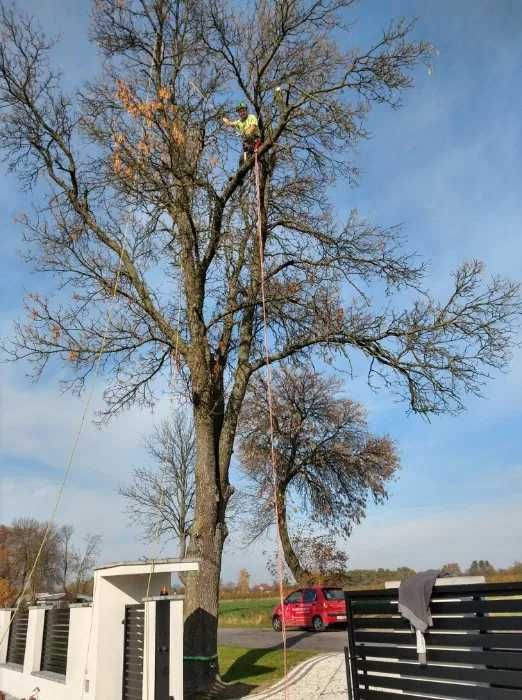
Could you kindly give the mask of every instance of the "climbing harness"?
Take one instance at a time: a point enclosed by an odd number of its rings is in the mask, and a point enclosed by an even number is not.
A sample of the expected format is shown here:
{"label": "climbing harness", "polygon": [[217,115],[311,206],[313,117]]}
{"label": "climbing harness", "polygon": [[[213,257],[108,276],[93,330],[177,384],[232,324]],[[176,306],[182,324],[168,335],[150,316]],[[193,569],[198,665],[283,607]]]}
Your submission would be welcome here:
{"label": "climbing harness", "polygon": [[[277,474],[274,441],[274,418],[272,388],[272,375],[269,355],[268,332],[268,325],[267,321],[264,266],[264,246],[262,228],[262,212],[260,166],[258,150],[259,144],[254,148],[254,163],[257,209],[257,228],[259,251],[260,279],[264,333],[265,366],[267,385],[267,399],[269,415],[270,443],[270,455],[271,461],[275,519],[277,528],[279,509],[277,494]],[[277,562],[279,594],[281,609],[281,627],[283,651],[283,678],[287,677],[287,651],[286,622],[284,612],[283,567],[283,556],[281,539],[278,533],[277,540]],[[287,698],[287,688],[285,683],[284,690],[284,697]]]}
{"label": "climbing harness", "polygon": [[256,154],[262,143],[261,139],[258,136],[254,141],[244,140],[242,145],[243,149],[242,157],[242,161],[241,165],[247,162],[248,158]]}

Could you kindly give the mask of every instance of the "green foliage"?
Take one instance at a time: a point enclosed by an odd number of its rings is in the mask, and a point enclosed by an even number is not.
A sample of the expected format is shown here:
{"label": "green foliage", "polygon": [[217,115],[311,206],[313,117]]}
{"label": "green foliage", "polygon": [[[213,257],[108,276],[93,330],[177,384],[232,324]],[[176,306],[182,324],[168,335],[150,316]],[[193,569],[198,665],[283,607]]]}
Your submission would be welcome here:
{"label": "green foliage", "polygon": [[238,581],[237,585],[237,589],[240,594],[244,594],[248,595],[250,588],[249,582],[250,580],[250,574],[247,569],[241,569],[239,573]]}
{"label": "green foliage", "polygon": [[[219,658],[219,665],[221,677],[225,682],[242,682],[257,686],[271,683],[280,679],[283,675],[283,656],[280,649],[248,649],[240,647],[222,646],[218,648]],[[287,657],[288,670],[318,653],[317,652],[287,650]]]}
{"label": "green foliage", "polygon": [[496,573],[495,567],[487,560],[474,560],[467,571],[467,574],[473,576],[481,575],[486,576],[491,575]]}
{"label": "green foliage", "polygon": [[219,625],[222,627],[270,627],[271,623],[271,613],[272,609],[280,600],[276,597],[270,597],[259,599],[244,599],[224,600],[220,602],[219,611]]}
{"label": "green foliage", "polygon": [[416,573],[414,569],[404,566],[394,569],[387,569],[383,568],[375,569],[354,569],[345,573],[344,582],[345,587],[349,589],[368,588],[377,588],[383,586],[386,581],[402,580],[407,577]]}
{"label": "green foliage", "polygon": [[462,571],[460,565],[457,563],[447,563],[441,567],[441,573],[445,574],[449,576],[462,576]]}

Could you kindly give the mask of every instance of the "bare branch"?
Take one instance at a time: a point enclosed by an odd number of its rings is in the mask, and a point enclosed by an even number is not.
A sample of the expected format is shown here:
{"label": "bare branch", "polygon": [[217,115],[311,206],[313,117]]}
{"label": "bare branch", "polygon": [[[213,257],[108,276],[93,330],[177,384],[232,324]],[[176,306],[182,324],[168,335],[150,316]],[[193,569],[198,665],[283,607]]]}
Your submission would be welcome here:
{"label": "bare branch", "polygon": [[172,421],[164,420],[145,441],[147,451],[156,464],[153,468],[143,467],[135,468],[132,483],[119,489],[127,504],[127,511],[130,521],[138,525],[143,532],[146,540],[150,541],[175,539],[178,543],[180,557],[185,556],[192,522],[195,492],[194,470],[195,456],[195,444],[193,426],[178,413]]}

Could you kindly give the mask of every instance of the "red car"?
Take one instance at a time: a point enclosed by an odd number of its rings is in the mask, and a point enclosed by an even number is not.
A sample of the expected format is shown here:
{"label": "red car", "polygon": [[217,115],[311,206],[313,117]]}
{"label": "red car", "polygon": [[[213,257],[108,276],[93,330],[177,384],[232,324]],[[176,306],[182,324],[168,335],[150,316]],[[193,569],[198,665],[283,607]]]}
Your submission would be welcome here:
{"label": "red car", "polygon": [[[318,632],[322,631],[330,625],[346,622],[346,609],[343,589],[337,588],[316,586],[312,586],[292,592],[284,601],[283,608],[284,621],[287,627],[308,627]],[[280,603],[272,609],[272,626],[275,631],[280,631],[282,627],[282,616]]]}

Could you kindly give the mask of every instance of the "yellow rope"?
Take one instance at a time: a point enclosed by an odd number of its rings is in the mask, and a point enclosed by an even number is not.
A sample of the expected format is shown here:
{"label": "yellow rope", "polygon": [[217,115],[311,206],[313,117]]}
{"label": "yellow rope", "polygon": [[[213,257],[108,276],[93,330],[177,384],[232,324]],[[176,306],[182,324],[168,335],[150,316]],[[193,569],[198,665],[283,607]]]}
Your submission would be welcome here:
{"label": "yellow rope", "polygon": [[[3,642],[28,590],[49,536],[51,528],[61,502],[76,453],[79,442],[86,420],[95,390],[95,386],[93,382],[87,399],[68,459],[66,468],[59,488],[58,493],[39,548],[28,576],[23,587],[9,621],[0,638],[0,647]],[[106,346],[109,328],[112,320],[112,309],[109,308],[106,327],[102,336],[102,341],[93,366],[94,375],[97,376],[100,360]],[[128,223],[120,249],[117,272],[111,296],[111,301],[115,298],[121,274],[123,250],[128,230]]]}

